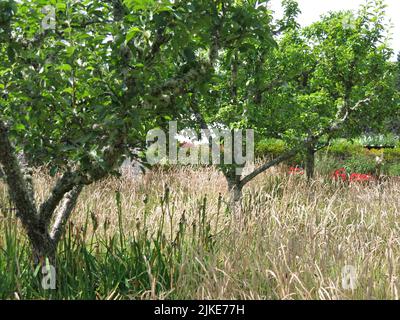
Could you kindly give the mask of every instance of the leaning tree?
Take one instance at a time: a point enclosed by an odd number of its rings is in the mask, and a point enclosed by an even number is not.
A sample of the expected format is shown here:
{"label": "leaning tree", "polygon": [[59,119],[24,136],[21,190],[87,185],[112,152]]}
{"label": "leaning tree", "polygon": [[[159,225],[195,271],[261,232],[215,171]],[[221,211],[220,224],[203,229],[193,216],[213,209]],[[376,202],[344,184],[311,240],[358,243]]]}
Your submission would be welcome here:
{"label": "leaning tree", "polygon": [[[257,125],[262,109],[264,96],[270,93],[287,81],[288,76],[272,66],[278,42],[283,33],[298,28],[296,17],[299,12],[297,2],[293,0],[283,0],[284,14],[282,18],[278,20],[274,19],[274,14],[266,4],[258,5],[250,1],[231,13],[232,24],[224,26],[220,35],[225,38],[234,38],[230,45],[221,50],[217,61],[218,67],[209,83],[207,83],[206,90],[196,90],[190,93],[190,98],[187,102],[186,107],[190,112],[183,113],[182,123],[198,130],[203,129],[214,132],[213,143],[220,143],[223,153],[212,159],[214,165],[224,174],[233,202],[240,200],[242,190],[240,183],[242,170],[246,165],[246,158],[241,155],[234,157],[239,148],[231,148],[236,129],[242,134],[241,129],[255,129],[256,141],[265,131],[266,122],[271,130],[279,131],[275,124],[276,117],[264,117],[263,130],[258,130]],[[247,136],[243,141],[244,147],[248,147]],[[249,33],[242,33],[243,29],[248,29]],[[221,140],[215,142],[216,137]]]}
{"label": "leaning tree", "polygon": [[263,67],[271,71],[269,81],[263,85],[267,89],[255,98],[257,103],[248,104],[254,127],[266,137],[281,137],[289,146],[289,150],[271,161],[266,162],[249,174],[236,180],[239,200],[242,188],[260,174],[272,167],[290,159],[298,153],[306,153],[307,159],[308,175],[312,177],[315,153],[324,141],[336,136],[345,134],[355,136],[366,124],[373,125],[381,122],[387,114],[395,109],[393,90],[393,66],[389,62],[392,52],[387,45],[387,30],[385,24],[385,6],[378,0],[361,7],[358,13],[353,15],[348,12],[331,13],[310,27],[302,28],[289,28],[281,38],[276,49],[265,59]]}
{"label": "leaning tree", "polygon": [[[284,18],[276,23],[267,7],[257,8],[249,6],[245,12],[235,12],[233,19],[238,30],[246,23],[252,25],[253,33],[242,41],[233,42],[218,55],[218,68],[207,85],[208,91],[192,91],[185,107],[191,112],[182,114],[191,125],[205,129],[215,124],[222,125],[229,129],[240,128],[254,128],[257,138],[282,138],[289,147],[289,151],[256,169],[248,175],[241,176],[236,169],[244,164],[223,164],[219,165],[226,178],[233,202],[240,201],[243,187],[264,171],[291,158],[300,152],[306,155],[307,176],[312,179],[316,151],[325,146],[327,141],[336,136],[356,136],[367,126],[376,126],[382,122],[388,112],[393,111],[393,66],[389,61],[392,52],[386,42],[385,7],[381,0],[361,6],[357,15],[350,12],[330,13],[309,27],[301,28],[295,21],[299,11],[296,1],[283,1],[285,12]],[[263,15],[263,24],[253,17]],[[228,36],[227,32],[233,32],[228,28],[222,35]]]}

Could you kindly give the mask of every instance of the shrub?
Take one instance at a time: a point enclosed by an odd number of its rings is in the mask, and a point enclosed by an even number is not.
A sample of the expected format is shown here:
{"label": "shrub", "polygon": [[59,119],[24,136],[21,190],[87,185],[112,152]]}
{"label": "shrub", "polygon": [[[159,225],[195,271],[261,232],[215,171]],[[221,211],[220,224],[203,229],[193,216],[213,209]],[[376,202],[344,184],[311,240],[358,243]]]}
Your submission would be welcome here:
{"label": "shrub", "polygon": [[400,147],[398,147],[394,149],[385,149],[384,152],[384,161],[388,163],[399,163],[400,161]]}
{"label": "shrub", "polygon": [[323,175],[327,176],[331,174],[334,170],[343,166],[343,161],[339,161],[335,158],[326,153],[322,152],[318,154],[315,169]]}
{"label": "shrub", "polygon": [[354,143],[344,139],[338,139],[324,151],[320,152],[317,159],[316,169],[322,174],[325,175],[329,174],[338,168],[345,167],[348,172],[356,172],[366,174],[375,174],[377,169],[376,157],[383,157],[382,173],[391,176],[400,176],[400,145],[393,149],[389,148],[381,149],[374,149],[368,150],[362,146],[358,141]]}
{"label": "shrub", "polygon": [[344,158],[362,154],[366,152],[364,148],[361,144],[352,142],[345,139],[338,139],[333,142],[327,149],[327,153],[332,156],[335,157],[344,159]]}
{"label": "shrub", "polygon": [[349,172],[365,173],[374,174],[376,170],[376,162],[374,158],[364,154],[358,154],[360,155],[355,155],[350,158],[345,160],[345,164],[344,166],[347,170]]}
{"label": "shrub", "polygon": [[366,154],[372,157],[382,157],[385,152],[386,149],[369,149],[371,150],[366,150]]}
{"label": "shrub", "polygon": [[387,172],[388,175],[391,176],[395,176],[400,177],[400,163],[395,163],[397,164],[394,164],[388,167]]}
{"label": "shrub", "polygon": [[[272,138],[262,140],[257,144],[255,152],[255,156],[258,158],[274,159],[275,158],[290,150],[290,149],[283,140]],[[295,167],[303,165],[303,154],[299,153],[289,160],[284,162],[284,164]]]}
{"label": "shrub", "polygon": [[267,139],[261,140],[258,144],[256,148],[256,156],[261,158],[266,157],[270,157],[274,158],[278,156],[287,151],[288,151],[288,148],[286,144],[283,140],[271,138],[272,139]]}

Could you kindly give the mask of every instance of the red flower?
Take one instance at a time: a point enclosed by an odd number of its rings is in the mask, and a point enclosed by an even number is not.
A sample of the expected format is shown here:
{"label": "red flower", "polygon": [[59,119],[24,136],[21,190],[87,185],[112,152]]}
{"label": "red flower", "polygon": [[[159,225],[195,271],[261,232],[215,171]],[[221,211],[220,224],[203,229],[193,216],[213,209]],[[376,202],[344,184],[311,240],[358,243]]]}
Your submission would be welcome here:
{"label": "red flower", "polygon": [[353,173],[352,175],[351,173],[350,180],[352,182],[368,182],[373,180],[373,177],[371,175],[365,174]]}
{"label": "red flower", "polygon": [[333,173],[333,177],[335,180],[339,180],[341,179],[343,181],[347,181],[347,173],[345,168],[341,168],[337,170]]}
{"label": "red flower", "polygon": [[347,173],[345,168],[340,168],[333,173],[333,177],[335,180],[339,180],[353,182],[366,182],[371,181],[373,180],[373,176],[367,174],[353,173],[349,175]]}
{"label": "red flower", "polygon": [[294,167],[290,167],[289,170],[289,174],[292,175],[304,175],[304,170],[302,168]]}

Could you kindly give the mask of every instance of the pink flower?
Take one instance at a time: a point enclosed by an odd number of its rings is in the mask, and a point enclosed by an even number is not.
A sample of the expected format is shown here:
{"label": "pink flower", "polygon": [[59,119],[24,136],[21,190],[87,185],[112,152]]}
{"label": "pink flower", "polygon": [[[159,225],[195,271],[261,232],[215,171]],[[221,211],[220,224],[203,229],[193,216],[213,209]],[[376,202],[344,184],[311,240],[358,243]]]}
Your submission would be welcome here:
{"label": "pink flower", "polygon": [[189,149],[194,147],[195,145],[191,142],[184,142],[180,144],[180,147],[183,148]]}

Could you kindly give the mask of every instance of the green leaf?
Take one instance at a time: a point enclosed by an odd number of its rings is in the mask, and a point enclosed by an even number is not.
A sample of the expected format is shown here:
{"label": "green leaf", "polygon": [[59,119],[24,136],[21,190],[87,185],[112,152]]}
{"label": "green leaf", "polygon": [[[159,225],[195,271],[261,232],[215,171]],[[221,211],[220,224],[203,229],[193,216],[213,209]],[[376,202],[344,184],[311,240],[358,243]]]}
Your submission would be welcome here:
{"label": "green leaf", "polygon": [[66,53],[68,57],[71,57],[74,53],[76,49],[76,47],[72,46],[66,48]]}
{"label": "green leaf", "polygon": [[20,124],[15,125],[15,129],[17,132],[21,132],[25,130],[26,128],[23,124],[19,123]]}
{"label": "green leaf", "polygon": [[50,176],[53,177],[56,175],[59,169],[58,166],[53,166],[50,170]]}
{"label": "green leaf", "polygon": [[72,71],[72,69],[71,65],[67,64],[63,64],[61,65],[56,69],[63,71]]}
{"label": "green leaf", "polygon": [[73,94],[74,91],[73,88],[69,87],[67,89],[66,87],[63,91],[63,93]]}
{"label": "green leaf", "polygon": [[135,37],[136,34],[141,32],[141,30],[137,27],[133,27],[131,28],[130,28],[126,36],[126,43],[128,43],[131,39]]}
{"label": "green leaf", "polygon": [[137,11],[138,10],[143,10],[147,9],[151,6],[155,4],[155,0],[124,0],[124,3],[129,9]]}

